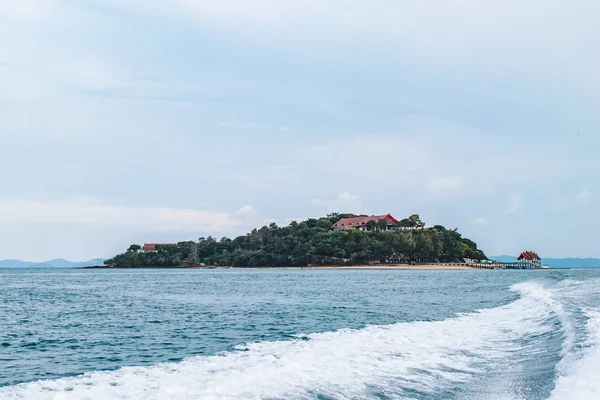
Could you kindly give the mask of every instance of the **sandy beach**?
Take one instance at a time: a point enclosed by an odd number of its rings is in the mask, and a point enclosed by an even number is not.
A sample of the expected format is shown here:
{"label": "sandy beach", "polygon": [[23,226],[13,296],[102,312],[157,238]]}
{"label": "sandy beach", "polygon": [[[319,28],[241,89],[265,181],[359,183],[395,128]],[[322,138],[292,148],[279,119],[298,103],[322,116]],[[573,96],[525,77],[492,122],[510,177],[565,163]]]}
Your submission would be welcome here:
{"label": "sandy beach", "polygon": [[477,269],[461,264],[433,264],[411,265],[407,264],[387,265],[369,265],[347,266],[319,266],[303,267],[302,269],[351,269],[387,270],[473,270]]}

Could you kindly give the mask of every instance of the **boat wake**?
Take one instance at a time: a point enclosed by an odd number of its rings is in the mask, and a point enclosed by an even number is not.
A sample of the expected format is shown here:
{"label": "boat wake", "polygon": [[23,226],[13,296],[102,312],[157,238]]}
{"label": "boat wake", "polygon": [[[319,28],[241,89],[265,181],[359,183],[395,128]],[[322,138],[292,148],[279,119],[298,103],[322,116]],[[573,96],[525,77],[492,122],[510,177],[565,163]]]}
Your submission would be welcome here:
{"label": "boat wake", "polygon": [[584,349],[581,353],[579,359],[574,360],[564,368],[563,374],[558,377],[555,388],[551,396],[551,400],[567,399],[590,400],[597,400],[600,396],[600,385],[597,377],[600,376],[600,309],[589,309],[584,311],[588,317],[587,328],[587,336],[583,345]]}
{"label": "boat wake", "polygon": [[600,281],[567,282],[551,285],[528,281],[510,288],[521,295],[518,299],[506,306],[481,310],[442,321],[401,323],[385,326],[370,326],[363,329],[299,335],[296,340],[254,343],[240,346],[234,351],[207,357],[194,357],[181,362],[160,364],[150,367],[125,367],[116,371],[92,372],[77,377],[35,382],[0,388],[0,399],[187,399],[428,399],[432,398],[541,399],[598,399],[600,385],[594,377],[600,373],[600,310],[590,307],[578,310],[581,298],[600,294]]}

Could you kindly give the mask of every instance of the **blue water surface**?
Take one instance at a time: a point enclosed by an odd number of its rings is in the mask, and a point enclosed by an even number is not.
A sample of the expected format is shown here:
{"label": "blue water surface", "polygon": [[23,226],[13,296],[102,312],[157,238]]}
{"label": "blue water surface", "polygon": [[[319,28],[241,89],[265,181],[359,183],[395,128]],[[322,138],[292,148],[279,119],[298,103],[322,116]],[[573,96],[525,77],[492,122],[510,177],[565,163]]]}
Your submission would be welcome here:
{"label": "blue water surface", "polygon": [[[93,371],[115,370],[125,366],[150,366],[166,362],[176,363],[193,356],[207,356],[235,351],[238,345],[247,343],[298,340],[298,335],[418,321],[442,321],[477,310],[499,307],[516,301],[521,294],[508,289],[519,282],[539,282],[544,285],[573,280],[580,281],[600,278],[599,270],[470,271],[310,270],[226,269],[212,270],[192,269],[112,270],[98,269],[58,270],[0,269],[0,387],[41,380],[53,380]],[[525,393],[523,398],[545,398],[550,395],[560,356],[557,351],[534,363],[540,373],[531,379],[542,380],[546,387],[535,389],[538,393]],[[373,397],[394,399],[394,395],[373,392]],[[407,397],[424,398],[428,396],[416,392]],[[461,393],[443,392],[447,396],[459,398]]]}

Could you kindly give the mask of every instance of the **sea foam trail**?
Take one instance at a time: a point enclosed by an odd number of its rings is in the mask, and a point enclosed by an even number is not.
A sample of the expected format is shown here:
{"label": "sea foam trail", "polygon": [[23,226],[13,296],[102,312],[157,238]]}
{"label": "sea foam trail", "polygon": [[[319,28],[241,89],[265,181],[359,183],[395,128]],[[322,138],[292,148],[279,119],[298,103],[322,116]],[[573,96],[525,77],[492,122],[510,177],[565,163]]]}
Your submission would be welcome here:
{"label": "sea foam trail", "polygon": [[500,369],[506,360],[525,351],[519,341],[525,337],[538,337],[555,329],[549,321],[556,319],[556,309],[550,292],[540,284],[529,283],[513,288],[523,293],[521,298],[506,306],[483,310],[443,321],[402,323],[386,326],[372,326],[362,329],[313,334],[292,341],[264,342],[240,346],[236,351],[208,357],[194,357],[179,363],[160,364],[152,367],[127,367],[111,372],[92,372],[78,377],[28,383],[0,389],[0,399],[46,399],[59,400],[82,399],[260,399],[264,398],[311,399],[319,396],[336,399],[403,398],[424,397],[466,385],[474,376],[496,366]]}
{"label": "sea foam trail", "polygon": [[566,373],[557,379],[555,388],[550,399],[555,400],[575,399],[580,400],[596,400],[600,399],[600,309],[589,309],[585,311],[588,318],[587,327],[588,338],[584,344],[586,347],[580,359],[572,362],[569,366],[565,367]]}
{"label": "sea foam trail", "polygon": [[573,349],[577,340],[577,329],[573,324],[570,312],[566,310],[564,305],[556,295],[556,292],[551,291],[542,286],[538,283],[532,282],[523,282],[512,286],[509,290],[518,292],[523,296],[535,299],[547,305],[557,317],[561,324],[563,332],[563,337],[561,353],[561,360],[557,366],[558,369],[561,369],[564,363],[568,363],[573,354]]}

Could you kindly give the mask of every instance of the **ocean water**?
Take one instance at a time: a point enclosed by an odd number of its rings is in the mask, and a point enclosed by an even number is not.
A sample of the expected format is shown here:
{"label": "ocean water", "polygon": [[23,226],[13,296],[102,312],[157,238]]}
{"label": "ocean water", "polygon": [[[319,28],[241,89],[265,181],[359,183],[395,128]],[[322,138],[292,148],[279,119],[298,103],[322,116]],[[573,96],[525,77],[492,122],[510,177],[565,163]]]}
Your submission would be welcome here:
{"label": "ocean water", "polygon": [[215,270],[0,270],[0,399],[341,399],[600,399],[600,270],[572,270],[532,271]]}

